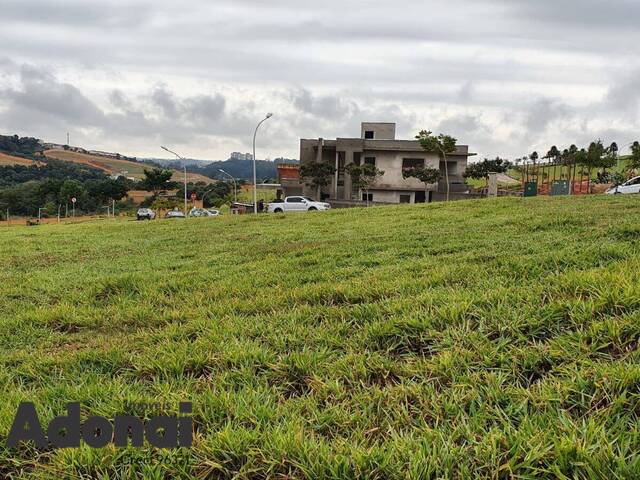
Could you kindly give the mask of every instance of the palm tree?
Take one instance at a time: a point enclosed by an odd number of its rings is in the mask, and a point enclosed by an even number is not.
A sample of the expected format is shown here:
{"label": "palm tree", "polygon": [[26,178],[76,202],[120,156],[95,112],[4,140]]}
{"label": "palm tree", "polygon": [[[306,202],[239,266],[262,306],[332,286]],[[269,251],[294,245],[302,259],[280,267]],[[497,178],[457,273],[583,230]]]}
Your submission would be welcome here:
{"label": "palm tree", "polygon": [[535,181],[537,182],[538,181],[537,174],[537,170],[536,163],[539,158],[539,155],[536,150],[529,155],[529,159],[533,162],[533,175],[531,176],[535,175],[536,179]]}
{"label": "palm tree", "polygon": [[[553,145],[547,154],[547,155],[551,163],[553,163],[553,177],[555,180],[556,172],[556,163],[557,163],[560,156],[560,152],[557,147],[558,146]],[[550,182],[551,177],[552,176],[548,175],[548,179]]]}

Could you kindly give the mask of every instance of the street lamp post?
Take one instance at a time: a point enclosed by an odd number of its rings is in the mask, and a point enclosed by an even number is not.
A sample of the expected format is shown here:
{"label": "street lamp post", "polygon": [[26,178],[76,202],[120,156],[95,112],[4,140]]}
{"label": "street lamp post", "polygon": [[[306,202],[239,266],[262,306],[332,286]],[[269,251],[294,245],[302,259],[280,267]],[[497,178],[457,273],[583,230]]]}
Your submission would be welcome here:
{"label": "street lamp post", "polygon": [[237,203],[237,186],[235,178],[231,175],[222,169],[219,169],[220,172],[228,176],[232,179],[234,186],[234,203]]}
{"label": "street lamp post", "polygon": [[[184,166],[184,211],[185,217],[187,214],[187,176],[186,165],[182,165]],[[181,156],[165,147],[166,146],[161,146],[162,149],[174,155],[179,159],[184,161],[185,159]]]}
{"label": "street lamp post", "polygon": [[273,116],[272,112],[267,114],[264,119],[261,120],[256,127],[253,138],[253,184],[254,182],[253,196],[254,214],[257,214],[257,188],[256,165],[256,137],[259,127],[267,120]]}

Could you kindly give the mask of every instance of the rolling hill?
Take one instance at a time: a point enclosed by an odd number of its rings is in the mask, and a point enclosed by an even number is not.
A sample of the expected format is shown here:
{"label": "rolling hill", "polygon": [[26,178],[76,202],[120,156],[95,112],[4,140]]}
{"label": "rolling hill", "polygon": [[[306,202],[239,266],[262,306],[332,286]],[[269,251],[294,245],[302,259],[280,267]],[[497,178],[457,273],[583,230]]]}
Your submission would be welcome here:
{"label": "rolling hill", "polygon": [[[46,157],[87,165],[103,170],[110,174],[114,174],[127,172],[127,176],[133,177],[139,180],[144,177],[144,169],[154,168],[151,165],[122,159],[118,159],[105,156],[93,155],[76,152],[68,150],[56,149],[51,149],[44,152]],[[217,181],[203,175],[191,173],[187,172],[187,182],[200,182],[213,183]],[[181,171],[174,170],[173,180],[182,182],[184,177]]]}
{"label": "rolling hill", "polygon": [[36,164],[36,162],[32,160],[16,156],[9,155],[4,153],[0,152],[0,166],[9,165],[22,165],[27,166]]}
{"label": "rolling hill", "polygon": [[20,401],[34,402],[42,422],[64,413],[67,401],[82,401],[82,416],[177,414],[180,401],[193,402],[193,447],[169,451],[147,448],[8,448],[0,441],[0,478],[345,479],[429,479],[638,478],[640,474],[640,276],[640,212],[637,195],[620,196],[505,198],[434,204],[345,209],[316,214],[225,216],[215,219],[98,222],[73,225],[4,228],[0,242],[0,432],[8,432]]}

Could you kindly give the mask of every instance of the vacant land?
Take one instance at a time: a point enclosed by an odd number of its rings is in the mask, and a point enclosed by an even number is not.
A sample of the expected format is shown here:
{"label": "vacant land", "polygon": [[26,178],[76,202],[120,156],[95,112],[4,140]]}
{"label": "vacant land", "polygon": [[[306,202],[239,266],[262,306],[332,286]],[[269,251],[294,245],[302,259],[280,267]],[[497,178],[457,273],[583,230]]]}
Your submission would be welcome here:
{"label": "vacant land", "polygon": [[[44,151],[47,157],[91,166],[103,170],[108,173],[113,174],[127,172],[127,175],[135,178],[138,180],[144,178],[144,168],[150,169],[154,167],[146,164],[120,159],[86,154],[70,151],[56,149]],[[187,182],[201,182],[212,183],[216,181],[199,174],[187,173]],[[173,178],[174,181],[182,182],[184,177],[182,172],[175,171]]]}
{"label": "vacant land", "polygon": [[24,158],[10,155],[0,152],[0,166],[11,165],[23,165],[28,166],[36,163],[32,160]]}
{"label": "vacant land", "polygon": [[[145,222],[116,222],[12,228],[0,232],[0,475],[40,478],[510,478],[637,478],[640,473],[640,352],[640,197],[603,197],[507,199],[335,211],[315,214]],[[174,451],[82,448],[69,450],[4,449],[5,439],[20,400],[34,401],[43,421],[63,413],[66,401],[82,401],[84,416],[121,414],[125,402],[164,402],[163,413],[176,413],[178,401],[193,401],[194,448]]]}

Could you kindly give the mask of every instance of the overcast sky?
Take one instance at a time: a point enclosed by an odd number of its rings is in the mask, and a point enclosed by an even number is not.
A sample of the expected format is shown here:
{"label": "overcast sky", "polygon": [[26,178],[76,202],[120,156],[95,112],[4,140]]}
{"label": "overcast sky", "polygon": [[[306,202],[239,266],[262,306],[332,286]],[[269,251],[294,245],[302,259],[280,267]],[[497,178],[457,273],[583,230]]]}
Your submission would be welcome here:
{"label": "overcast sky", "polygon": [[72,144],[140,156],[164,156],[158,146],[166,144],[188,158],[225,159],[231,151],[250,151],[254,125],[270,110],[275,114],[258,136],[258,157],[298,157],[299,138],[359,136],[360,121],[397,121],[399,138],[412,138],[420,128],[451,134],[483,156],[518,157],[535,149],[546,152],[551,145],[585,144],[596,138],[618,142],[623,151],[632,140],[640,139],[640,0],[409,0],[389,2],[366,0],[268,0],[111,0],[0,0],[0,133],[37,137],[64,144],[69,130]]}

